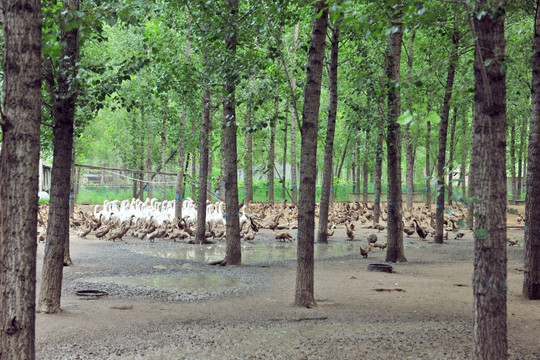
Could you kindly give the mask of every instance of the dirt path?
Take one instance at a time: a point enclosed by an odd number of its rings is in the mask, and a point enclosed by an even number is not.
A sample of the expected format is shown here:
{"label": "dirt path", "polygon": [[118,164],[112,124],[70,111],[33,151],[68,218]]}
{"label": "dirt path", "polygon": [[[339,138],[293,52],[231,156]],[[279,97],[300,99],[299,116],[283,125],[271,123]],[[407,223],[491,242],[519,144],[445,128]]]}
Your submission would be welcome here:
{"label": "dirt path", "polygon": [[[384,261],[384,251],[375,248],[366,260],[357,254],[315,262],[315,293],[318,306],[311,309],[293,307],[297,263],[290,261],[216,269],[204,264],[145,256],[131,250],[141,240],[129,239],[124,243],[114,244],[90,237],[86,240],[73,236],[71,247],[74,266],[66,268],[62,304],[63,312],[55,315],[37,314],[37,359],[44,359],[367,359],[470,359],[473,337],[472,289],[473,255],[472,236],[468,233],[463,240],[451,240],[442,245],[418,241],[417,237],[405,238],[407,263],[395,264],[393,274],[366,271],[368,263]],[[74,291],[83,279],[114,274],[158,274],[163,271],[183,273],[213,271],[234,276],[255,279],[247,290],[222,296],[212,296],[200,301],[157,301],[152,297],[153,287],[137,288],[138,294],[128,293],[89,300],[76,296]],[[521,297],[523,248],[521,230],[509,230],[509,235],[519,238],[521,244],[508,249],[508,339],[511,359],[540,359],[540,302],[528,302]],[[335,245],[345,242],[346,236],[341,228],[331,240]],[[372,230],[357,230],[357,237],[365,244],[365,235]],[[42,243],[39,247],[38,272],[41,271]],[[271,235],[265,234],[261,241],[272,242]],[[384,232],[378,235],[384,240]]]}

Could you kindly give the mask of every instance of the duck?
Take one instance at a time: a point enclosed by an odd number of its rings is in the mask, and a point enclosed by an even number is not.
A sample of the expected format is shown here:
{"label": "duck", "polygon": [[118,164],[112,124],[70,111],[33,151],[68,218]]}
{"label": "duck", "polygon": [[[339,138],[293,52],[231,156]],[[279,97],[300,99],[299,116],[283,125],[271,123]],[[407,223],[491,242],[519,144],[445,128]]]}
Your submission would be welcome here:
{"label": "duck", "polygon": [[287,232],[280,232],[275,234],[275,238],[279,241],[285,242],[286,241],[293,242],[294,240],[292,236]]}
{"label": "duck", "polygon": [[82,227],[82,228],[78,230],[77,235],[81,238],[85,239],[87,235],[91,232],[92,228],[89,224],[88,226]]}
{"label": "duck", "polygon": [[421,228],[416,219],[412,220],[415,222],[416,227],[416,231],[418,235],[422,241],[426,239],[427,235],[427,233]]}
{"label": "duck", "polygon": [[415,229],[414,226],[408,227],[406,227],[402,220],[403,231],[407,236],[408,237],[414,234],[415,233]]}
{"label": "duck", "polygon": [[368,244],[368,245],[362,248],[361,246],[360,251],[360,252],[363,257],[366,258],[368,257],[368,254],[373,246],[372,244]]}
{"label": "duck", "polygon": [[346,231],[348,239],[348,241],[354,241],[354,233],[349,227],[347,223],[345,223],[346,229],[347,229]]}

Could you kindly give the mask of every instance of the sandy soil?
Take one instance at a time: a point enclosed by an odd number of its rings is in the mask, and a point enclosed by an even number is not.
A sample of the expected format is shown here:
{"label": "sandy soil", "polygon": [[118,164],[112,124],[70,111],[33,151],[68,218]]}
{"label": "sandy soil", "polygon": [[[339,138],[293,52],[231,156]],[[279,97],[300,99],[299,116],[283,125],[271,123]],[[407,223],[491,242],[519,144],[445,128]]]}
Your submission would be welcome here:
{"label": "sandy soil", "polygon": [[[218,268],[203,263],[153,257],[131,251],[141,240],[129,238],[119,244],[96,239],[93,235],[81,240],[73,233],[71,239],[72,257],[75,265],[64,269],[63,312],[51,315],[38,314],[36,322],[36,350],[38,359],[462,359],[471,358],[473,335],[473,302],[471,282],[473,270],[473,237],[468,233],[462,240],[449,240],[443,245],[419,241],[416,235],[405,239],[407,263],[396,263],[392,274],[367,271],[368,263],[384,261],[385,252],[375,248],[366,260],[358,253],[315,262],[315,295],[318,306],[310,309],[293,307],[297,264],[292,260]],[[170,301],[152,296],[158,289],[138,287],[135,292],[112,288],[108,296],[91,300],[76,295],[75,291],[86,279],[112,275],[157,274],[161,272],[182,274],[212,272],[254,280],[240,291],[209,295],[200,300]],[[516,246],[508,247],[508,339],[510,359],[540,359],[540,302],[525,301],[521,295],[523,276],[523,229],[511,229],[507,232],[521,242]],[[335,244],[347,242],[344,230],[339,228],[330,241]],[[356,229],[356,238],[364,245],[369,229]],[[274,242],[271,232],[264,232],[255,241]],[[38,280],[40,275],[43,250],[42,243],[38,248]],[[516,226],[515,216],[509,214],[509,225]],[[169,246],[164,239],[155,246]],[[380,232],[379,239],[385,240],[386,232]]]}

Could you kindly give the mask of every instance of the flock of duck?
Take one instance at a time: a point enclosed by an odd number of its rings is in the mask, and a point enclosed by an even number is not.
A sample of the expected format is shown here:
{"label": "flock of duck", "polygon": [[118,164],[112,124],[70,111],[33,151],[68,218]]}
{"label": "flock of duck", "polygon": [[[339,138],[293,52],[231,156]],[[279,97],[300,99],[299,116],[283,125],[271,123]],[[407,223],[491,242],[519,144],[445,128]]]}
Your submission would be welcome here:
{"label": "flock of duck", "polygon": [[[182,219],[175,219],[175,201],[161,201],[154,198],[143,201],[136,199],[120,201],[104,201],[103,205],[96,205],[92,211],[77,211],[70,220],[71,227],[77,230],[77,235],[83,238],[91,234],[99,238],[115,241],[122,240],[125,235],[148,240],[153,242],[157,239],[164,239],[193,241],[197,218],[197,204],[190,198],[183,200]],[[243,205],[240,210],[241,238],[246,241],[253,241],[260,229],[271,229],[277,241],[294,241],[295,237],[288,231],[298,228],[298,209],[295,204],[285,203],[251,203]],[[382,230],[386,229],[387,209],[385,204],[381,204],[380,219],[378,223],[374,223],[374,207],[372,203],[348,202],[335,202],[329,214],[327,234],[330,238],[339,227],[344,230],[349,241],[355,240],[355,227]],[[411,209],[403,209],[403,230],[407,237],[417,234],[419,240],[425,240],[427,236],[435,234],[435,213],[422,205]],[[226,211],[224,202],[206,203],[206,231],[205,238],[208,243],[213,239],[220,240],[225,237]],[[446,226],[444,236],[447,240],[449,233],[454,233],[454,239],[463,237],[463,231],[456,225],[459,220],[466,217],[466,212],[457,206],[451,214],[445,214]],[[368,247],[364,249],[363,255],[374,247],[385,248],[387,243],[377,242],[376,234],[369,234],[368,239]],[[38,221],[45,228],[48,210],[46,205],[41,205]],[[45,237],[42,230],[39,240],[43,241]],[[406,227],[405,222],[411,225]]]}

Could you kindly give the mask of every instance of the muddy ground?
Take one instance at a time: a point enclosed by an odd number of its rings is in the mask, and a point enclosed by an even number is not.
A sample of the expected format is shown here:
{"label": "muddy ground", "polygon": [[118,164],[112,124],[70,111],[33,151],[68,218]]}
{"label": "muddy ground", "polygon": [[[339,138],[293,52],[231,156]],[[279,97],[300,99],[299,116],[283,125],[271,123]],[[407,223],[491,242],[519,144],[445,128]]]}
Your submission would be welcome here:
{"label": "muddy ground", "polygon": [[[385,261],[385,252],[374,248],[367,259],[361,257],[356,247],[367,243],[366,235],[373,230],[357,228],[353,253],[315,260],[315,295],[318,306],[310,309],[293,307],[297,264],[292,260],[273,260],[232,267],[209,266],[206,262],[154,256],[188,246],[162,239],[153,245],[131,237],[115,243],[97,239],[92,235],[82,240],[73,232],[71,238],[71,252],[74,265],[64,269],[64,281],[61,313],[50,315],[38,314],[36,322],[36,350],[38,359],[428,359],[470,359],[473,340],[473,297],[471,283],[473,268],[473,240],[469,231],[462,240],[449,239],[444,245],[433,244],[432,237],[422,243],[416,235],[404,239],[407,262],[394,264],[392,274],[368,271],[368,264]],[[510,228],[507,233],[519,240],[519,244],[508,248],[508,339],[510,359],[540,359],[540,302],[527,301],[521,295],[523,276],[523,228]],[[77,297],[76,290],[104,290],[109,294],[99,298]],[[339,228],[330,240],[332,246],[348,245],[344,229]],[[255,239],[255,243],[276,243],[270,231],[265,230]],[[182,278],[199,279],[180,289],[165,286]],[[38,248],[38,289],[43,255],[43,243]],[[134,285],[120,280],[133,278],[146,280]],[[516,226],[515,215],[509,215],[509,226]],[[386,233],[377,234],[384,242]]]}

